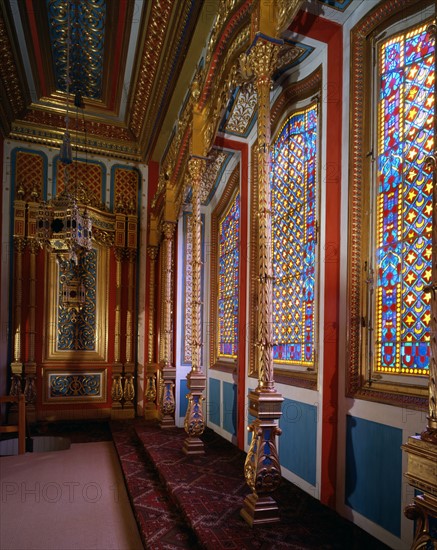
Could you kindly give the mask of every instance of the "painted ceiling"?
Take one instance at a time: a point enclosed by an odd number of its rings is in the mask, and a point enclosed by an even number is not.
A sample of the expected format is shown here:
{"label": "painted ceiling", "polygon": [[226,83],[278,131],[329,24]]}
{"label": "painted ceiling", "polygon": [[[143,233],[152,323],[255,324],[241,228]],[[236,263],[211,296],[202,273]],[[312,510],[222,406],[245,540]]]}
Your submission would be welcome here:
{"label": "painted ceiling", "polygon": [[[0,129],[4,137],[34,142],[57,147],[68,124],[77,148],[108,156],[143,162],[159,161],[172,134],[177,117],[202,55],[221,0],[19,0],[3,0],[0,5]],[[254,90],[236,90],[221,126],[222,130],[245,137],[254,123]],[[288,68],[311,55],[311,49],[302,44],[295,44],[294,55],[282,65]],[[352,0],[317,0],[319,4],[340,14],[346,10]]]}

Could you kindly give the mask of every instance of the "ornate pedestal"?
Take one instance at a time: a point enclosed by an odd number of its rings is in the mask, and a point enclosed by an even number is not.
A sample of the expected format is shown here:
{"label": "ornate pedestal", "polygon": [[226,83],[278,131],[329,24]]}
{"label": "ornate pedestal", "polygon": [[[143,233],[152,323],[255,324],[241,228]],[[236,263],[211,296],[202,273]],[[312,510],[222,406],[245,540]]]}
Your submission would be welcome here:
{"label": "ornate pedestal", "polygon": [[281,405],[284,398],[275,391],[257,391],[249,393],[249,412],[257,418],[248,428],[252,433],[252,439],[245,463],[245,476],[248,486],[252,489],[253,493],[244,499],[241,515],[250,526],[266,523],[271,523],[279,521],[279,512],[277,504],[269,494],[279,486],[281,479],[281,470],[276,447],[276,438],[281,432],[277,425],[277,421],[281,415]]}
{"label": "ornate pedestal", "polygon": [[185,418],[184,427],[188,436],[184,441],[183,448],[183,452],[188,455],[204,454],[204,443],[199,437],[204,431],[204,423],[202,405],[204,398],[202,394],[206,384],[206,378],[202,371],[195,373],[191,372],[187,375],[187,380],[190,393],[188,396],[188,408]]}
{"label": "ornate pedestal", "polygon": [[175,411],[174,386],[174,382],[176,375],[176,370],[174,367],[164,366],[161,368],[163,382],[162,397],[160,407],[161,415],[160,426],[162,429],[175,427],[174,413]]}
{"label": "ornate pedestal", "polygon": [[415,536],[411,549],[420,549],[437,548],[437,538],[435,532],[431,534],[430,523],[431,520],[437,523],[437,445],[433,442],[423,440],[421,436],[410,436],[407,443],[401,447],[408,455],[407,471],[405,474],[409,484],[424,494],[415,496],[412,504],[408,505],[405,510],[406,517],[416,521],[416,527]]}

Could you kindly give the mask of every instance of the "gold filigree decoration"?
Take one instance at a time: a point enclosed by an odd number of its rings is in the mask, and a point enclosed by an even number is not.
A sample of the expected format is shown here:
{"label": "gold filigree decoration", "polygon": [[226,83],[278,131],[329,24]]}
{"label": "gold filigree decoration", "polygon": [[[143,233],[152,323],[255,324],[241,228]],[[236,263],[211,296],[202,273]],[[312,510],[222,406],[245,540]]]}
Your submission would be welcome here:
{"label": "gold filigree decoration", "polygon": [[154,76],[157,70],[166,34],[164,31],[168,26],[173,5],[173,2],[169,0],[152,1],[149,18],[149,24],[144,42],[144,47],[134,101],[131,111],[131,128],[138,139],[146,114],[146,108],[149,101],[153,85],[155,81]]}
{"label": "gold filigree decoration", "polygon": [[244,136],[250,126],[256,111],[257,98],[255,89],[252,82],[247,85],[240,88],[233,105],[231,113],[225,127],[225,131]]}
{"label": "gold filigree decoration", "polygon": [[252,438],[247,456],[245,461],[244,472],[245,478],[248,485],[252,490],[258,494],[268,493],[272,492],[280,485],[281,479],[281,470],[275,442],[276,435],[281,435],[281,429],[274,427],[268,430],[259,428],[257,422],[255,422],[247,428],[252,432]]}
{"label": "gold filigree decoration", "polygon": [[279,37],[290,25],[293,20],[297,14],[302,5],[304,0],[276,0],[275,4],[275,8],[276,36]]}
{"label": "gold filigree decoration", "polygon": [[0,11],[0,79],[6,91],[5,96],[8,100],[15,115],[17,115],[23,111],[26,105],[25,102],[20,85],[20,81],[16,64],[15,65],[14,57],[3,16]]}

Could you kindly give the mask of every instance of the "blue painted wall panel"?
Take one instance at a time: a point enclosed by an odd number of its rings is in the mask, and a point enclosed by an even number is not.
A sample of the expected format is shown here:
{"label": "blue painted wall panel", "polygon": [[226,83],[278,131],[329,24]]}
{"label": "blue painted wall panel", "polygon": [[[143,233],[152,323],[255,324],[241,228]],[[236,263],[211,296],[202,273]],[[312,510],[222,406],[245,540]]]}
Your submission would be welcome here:
{"label": "blue painted wall panel", "polygon": [[221,410],[220,395],[220,381],[212,378],[210,378],[209,381],[208,407],[208,417],[209,421],[219,426],[220,426],[220,414]]}
{"label": "blue painted wall panel", "polygon": [[[248,409],[247,410],[247,426],[250,426],[255,419],[250,413]],[[252,432],[248,431],[247,434],[247,444],[250,445],[252,438]],[[248,390],[248,394],[250,394],[253,390],[253,388],[249,388]]]}
{"label": "blue painted wall panel", "polygon": [[179,414],[181,417],[185,417],[186,412],[188,404],[188,400],[186,396],[189,392],[186,379],[181,379],[179,389],[180,387],[180,399]]}
{"label": "blue painted wall panel", "polygon": [[236,393],[237,389],[236,385],[231,383],[223,382],[223,427],[226,431],[232,435],[236,435]]}
{"label": "blue painted wall panel", "polygon": [[361,514],[395,535],[400,537],[401,509],[402,462],[402,433],[400,429],[348,415],[346,429],[346,475],[345,500],[346,504]]}
{"label": "blue painted wall panel", "polygon": [[283,432],[279,439],[279,455],[281,464],[286,468],[315,487],[316,481],[317,432],[317,407],[285,398],[282,407],[282,415],[280,419],[279,425]]}

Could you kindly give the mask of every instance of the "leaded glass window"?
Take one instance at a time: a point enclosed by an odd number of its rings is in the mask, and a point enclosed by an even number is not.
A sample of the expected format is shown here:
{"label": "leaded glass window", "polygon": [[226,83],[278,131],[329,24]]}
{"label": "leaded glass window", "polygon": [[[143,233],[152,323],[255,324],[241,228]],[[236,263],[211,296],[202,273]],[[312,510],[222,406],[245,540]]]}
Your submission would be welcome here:
{"label": "leaded glass window", "polygon": [[374,361],[374,371],[391,374],[423,375],[428,373],[430,352],[430,294],[423,291],[431,281],[432,229],[432,174],[425,158],[433,152],[434,83],[434,40],[427,32],[427,24],[393,36],[378,45],[378,85],[377,140],[376,225],[374,241],[375,261],[374,318],[375,350],[370,350]]}
{"label": "leaded glass window", "polygon": [[238,352],[238,301],[239,279],[239,252],[240,194],[236,193],[219,222],[219,254],[218,307],[219,334],[218,343],[218,357],[235,358]]}
{"label": "leaded glass window", "polygon": [[272,250],[274,282],[273,287],[273,324],[274,340],[273,355],[274,361],[290,365],[315,367],[315,306],[317,230],[316,223],[317,201],[317,176],[318,110],[317,105],[311,105],[292,114],[281,129],[274,145],[272,157],[271,183],[272,219]]}

